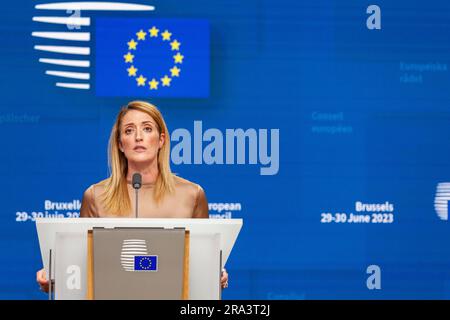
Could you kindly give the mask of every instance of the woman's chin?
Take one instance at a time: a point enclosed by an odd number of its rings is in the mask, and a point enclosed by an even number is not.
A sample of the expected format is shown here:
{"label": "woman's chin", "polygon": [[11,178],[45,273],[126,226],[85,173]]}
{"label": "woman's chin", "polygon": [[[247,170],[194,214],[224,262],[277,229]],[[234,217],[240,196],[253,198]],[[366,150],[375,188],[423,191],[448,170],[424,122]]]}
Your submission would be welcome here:
{"label": "woman's chin", "polygon": [[143,155],[133,155],[132,157],[128,158],[128,162],[130,165],[130,163],[138,165],[148,164],[152,163],[155,159],[154,157],[150,157],[147,155],[141,154]]}

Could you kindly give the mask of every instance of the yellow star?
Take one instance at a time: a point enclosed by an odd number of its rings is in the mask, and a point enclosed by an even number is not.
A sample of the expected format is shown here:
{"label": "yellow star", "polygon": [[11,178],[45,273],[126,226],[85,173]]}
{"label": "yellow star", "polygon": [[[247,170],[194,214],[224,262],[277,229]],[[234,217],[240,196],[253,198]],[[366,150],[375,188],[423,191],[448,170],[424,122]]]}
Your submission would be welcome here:
{"label": "yellow star", "polygon": [[127,63],[131,62],[132,63],[134,58],[134,54],[133,56],[129,51],[126,55],[124,55],[125,62]]}
{"label": "yellow star", "polygon": [[164,42],[165,40],[170,41],[170,38],[172,34],[169,32],[167,31],[169,30],[166,30],[161,34]]}
{"label": "yellow star", "polygon": [[148,30],[150,33],[150,37],[157,37],[158,35],[159,29],[157,29],[154,25],[152,28]]}
{"label": "yellow star", "polygon": [[170,69],[171,73],[171,76],[174,77],[179,77],[180,72],[181,70],[175,66],[174,67]]}
{"label": "yellow star", "polygon": [[170,43],[171,47],[172,52],[174,50],[179,50],[181,43],[180,43],[176,40],[174,40],[174,41]]}
{"label": "yellow star", "polygon": [[162,85],[163,86],[170,86],[170,83],[172,79],[170,78],[166,75],[162,78],[161,77]]}
{"label": "yellow star", "polygon": [[136,77],[137,85],[140,86],[145,86],[145,81],[146,83],[147,78],[146,78],[141,75],[137,78]]}
{"label": "yellow star", "polygon": [[135,39],[133,39],[127,43],[129,47],[129,50],[136,50],[136,47],[138,43],[133,40]]}
{"label": "yellow star", "polygon": [[179,52],[174,56],[173,57],[175,61],[175,63],[180,63],[180,65],[183,61],[184,57],[185,56],[181,55]]}
{"label": "yellow star", "polygon": [[138,69],[137,69],[132,65],[131,67],[127,69],[128,73],[128,76],[136,76],[136,73]]}
{"label": "yellow star", "polygon": [[155,80],[157,79],[153,78],[152,80],[147,83],[150,85],[150,88],[151,90],[156,89],[154,90],[158,89],[158,86],[159,82]]}
{"label": "yellow star", "polygon": [[138,38],[138,40],[145,40],[146,34],[148,34],[141,29],[137,34],[136,32],[136,34]]}

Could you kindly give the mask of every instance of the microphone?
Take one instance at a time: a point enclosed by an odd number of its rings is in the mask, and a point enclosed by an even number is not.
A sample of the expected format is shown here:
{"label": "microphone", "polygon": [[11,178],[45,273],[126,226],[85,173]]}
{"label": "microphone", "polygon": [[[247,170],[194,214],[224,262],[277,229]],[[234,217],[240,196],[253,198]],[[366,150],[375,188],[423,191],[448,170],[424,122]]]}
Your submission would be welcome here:
{"label": "microphone", "polygon": [[142,183],[142,177],[140,173],[134,173],[132,177],[132,185],[135,190],[136,197],[135,212],[135,216],[137,219],[138,215],[138,192],[141,187]]}

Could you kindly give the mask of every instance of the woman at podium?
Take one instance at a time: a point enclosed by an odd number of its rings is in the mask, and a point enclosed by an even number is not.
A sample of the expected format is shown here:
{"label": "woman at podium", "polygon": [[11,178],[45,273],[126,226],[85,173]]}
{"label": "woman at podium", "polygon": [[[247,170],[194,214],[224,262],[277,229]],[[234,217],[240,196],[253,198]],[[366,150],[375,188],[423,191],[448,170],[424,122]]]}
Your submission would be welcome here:
{"label": "woman at podium", "polygon": [[204,190],[199,185],[179,177],[171,173],[169,160],[170,156],[170,138],[165,122],[160,112],[155,106],[143,101],[133,101],[120,110],[111,132],[109,144],[109,161],[111,172],[111,177],[91,186],[84,193],[80,215],[84,217],[135,217],[135,190],[132,183],[134,173],[139,173],[142,178],[141,187],[138,192],[138,218],[208,218],[208,205]]}
{"label": "woman at podium", "polygon": [[[137,212],[138,218],[209,218],[208,205],[205,193],[201,186],[173,174],[170,169],[170,139],[167,127],[160,111],[152,104],[142,101],[133,101],[121,109],[112,128],[110,137],[108,154],[111,173],[110,177],[90,186],[84,193],[79,217],[135,217]],[[42,269],[37,274],[37,280],[42,290],[48,290],[48,282]],[[228,287],[228,275],[224,269],[221,280],[222,287]],[[139,178],[138,203],[136,208],[136,180],[136,173]]]}

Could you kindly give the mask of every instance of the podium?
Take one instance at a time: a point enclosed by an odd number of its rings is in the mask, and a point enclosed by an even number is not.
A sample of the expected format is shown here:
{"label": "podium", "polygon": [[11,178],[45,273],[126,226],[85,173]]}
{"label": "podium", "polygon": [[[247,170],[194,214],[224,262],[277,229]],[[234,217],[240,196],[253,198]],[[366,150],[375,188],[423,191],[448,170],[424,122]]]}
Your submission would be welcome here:
{"label": "podium", "polygon": [[51,280],[51,296],[58,300],[71,299],[173,299],[216,300],[221,299],[220,274],[229,257],[243,224],[242,219],[198,219],[100,218],[38,218],[36,224],[43,264],[47,275]]}

